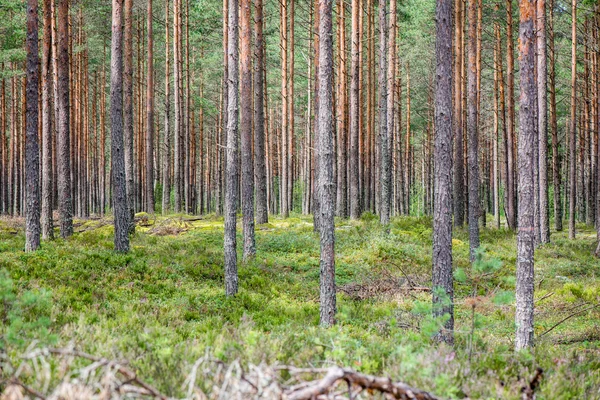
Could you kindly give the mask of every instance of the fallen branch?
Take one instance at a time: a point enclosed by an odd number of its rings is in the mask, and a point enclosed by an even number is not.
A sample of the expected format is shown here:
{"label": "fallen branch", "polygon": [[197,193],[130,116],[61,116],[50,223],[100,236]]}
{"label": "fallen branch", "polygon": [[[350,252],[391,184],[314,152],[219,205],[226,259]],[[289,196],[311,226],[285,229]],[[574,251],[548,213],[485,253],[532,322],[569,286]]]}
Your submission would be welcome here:
{"label": "fallen branch", "polygon": [[573,313],[564,318],[542,333],[538,336],[541,337],[545,335],[550,332],[563,323],[573,317],[593,309],[600,307],[600,304],[596,304]]}
{"label": "fallen branch", "polygon": [[144,390],[150,396],[160,399],[166,400],[167,396],[164,395],[152,386],[137,377],[136,373],[125,367],[121,363],[104,358],[91,355],[77,350],[69,349],[47,348],[49,349],[42,349],[27,356],[24,358],[34,358],[43,353],[83,358],[92,361],[101,365],[113,367],[118,372],[126,379],[128,384],[135,384]]}
{"label": "fallen branch", "polygon": [[[434,395],[422,390],[414,388],[402,382],[393,382],[390,378],[378,377],[359,373],[351,369],[336,367],[328,368],[326,375],[322,379],[310,382],[309,381],[305,387],[288,389],[285,393],[287,399],[292,400],[308,400],[316,398],[334,389],[339,381],[345,381],[351,386],[356,386],[363,390],[376,391],[391,396],[396,399],[435,400],[440,399]],[[313,370],[317,372],[323,370]]]}

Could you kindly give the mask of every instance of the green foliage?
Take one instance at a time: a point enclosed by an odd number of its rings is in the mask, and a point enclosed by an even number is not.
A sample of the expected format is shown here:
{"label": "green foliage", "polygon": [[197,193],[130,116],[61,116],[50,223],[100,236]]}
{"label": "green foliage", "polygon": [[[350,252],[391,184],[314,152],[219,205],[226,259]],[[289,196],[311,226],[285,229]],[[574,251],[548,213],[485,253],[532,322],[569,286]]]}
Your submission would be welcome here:
{"label": "green foliage", "polygon": [[2,321],[0,328],[0,350],[6,351],[10,349],[22,349],[35,340],[42,344],[53,343],[57,337],[51,333],[51,312],[52,308],[50,292],[46,289],[30,290],[18,293],[6,270],[0,269],[0,317]]}

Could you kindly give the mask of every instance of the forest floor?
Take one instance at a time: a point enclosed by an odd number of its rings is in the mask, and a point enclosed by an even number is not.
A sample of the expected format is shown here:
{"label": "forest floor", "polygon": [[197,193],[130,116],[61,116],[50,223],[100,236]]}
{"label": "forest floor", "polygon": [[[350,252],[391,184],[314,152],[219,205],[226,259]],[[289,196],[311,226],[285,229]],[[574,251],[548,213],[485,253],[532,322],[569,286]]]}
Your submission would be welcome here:
{"label": "forest floor", "polygon": [[[301,367],[338,365],[373,374],[386,375],[446,398],[519,398],[523,382],[534,376],[537,366],[545,370],[538,399],[600,398],[600,260],[593,257],[596,235],[594,229],[580,224],[576,241],[568,240],[566,232],[552,232],[552,243],[536,249],[535,350],[517,354],[513,353],[516,236],[506,229],[481,228],[481,242],[485,249],[475,269],[468,265],[468,231],[454,230],[456,348],[436,344],[430,337],[440,322],[431,318],[431,219],[407,217],[393,219],[389,235],[380,227],[375,216],[367,214],[359,221],[336,220],[336,278],[339,291],[337,325],[329,329],[319,328],[319,242],[310,218],[296,215],[284,220],[273,216],[270,223],[256,227],[257,259],[239,266],[240,292],[236,297],[225,298],[223,286],[223,220],[214,216],[195,218],[187,216],[149,217],[140,213],[129,255],[113,253],[113,229],[108,218],[76,222],[76,234],[70,239],[44,242],[41,251],[25,254],[22,220],[0,219],[0,270],[6,270],[0,289],[4,291],[11,280],[17,297],[38,293],[49,301],[32,316],[20,318],[32,323],[2,328],[4,337],[11,328],[21,339],[4,345],[13,361],[34,345],[73,346],[88,353],[114,359],[125,359],[139,375],[168,395],[181,397],[183,382],[195,361],[207,353],[225,362],[287,364]],[[7,314],[6,292],[1,294]],[[46,313],[49,321],[35,321]]]}

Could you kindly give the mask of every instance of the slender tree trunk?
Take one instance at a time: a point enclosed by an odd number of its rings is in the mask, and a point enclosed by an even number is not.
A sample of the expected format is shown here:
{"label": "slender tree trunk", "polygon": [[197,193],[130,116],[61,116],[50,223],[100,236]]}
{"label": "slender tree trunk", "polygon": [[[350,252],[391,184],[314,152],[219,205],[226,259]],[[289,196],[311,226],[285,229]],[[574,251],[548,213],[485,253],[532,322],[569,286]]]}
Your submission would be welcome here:
{"label": "slender tree trunk", "polygon": [[42,235],[43,239],[53,239],[53,227],[52,212],[53,206],[52,155],[52,142],[53,138],[52,129],[52,116],[51,103],[53,86],[52,65],[52,43],[54,35],[52,27],[52,19],[54,16],[51,9],[53,0],[44,0],[44,27],[42,77],[43,81],[42,94],[42,195],[41,200],[42,206],[41,215]]}
{"label": "slender tree trunk", "polygon": [[471,262],[475,261],[477,251],[480,243],[479,234],[479,223],[480,209],[479,187],[478,134],[477,77],[477,5],[476,0],[469,0],[468,15],[469,24],[468,37],[468,74],[467,78],[468,90],[468,111],[467,120],[468,142],[468,191],[469,197],[468,205],[470,256]]}
{"label": "slender tree trunk", "polygon": [[554,39],[554,0],[549,0],[548,8],[550,12],[550,20],[548,26],[548,36],[549,62],[548,69],[549,91],[550,125],[552,141],[552,165],[554,201],[554,211],[555,229],[562,232],[563,226],[563,211],[561,197],[561,156],[559,152],[558,127],[557,121],[556,98],[556,82],[555,65],[556,59]]}
{"label": "slender tree trunk", "polygon": [[360,132],[362,129],[360,115],[361,102],[360,93],[361,64],[360,51],[360,44],[362,39],[360,35],[359,23],[360,19],[360,0],[352,0],[352,22],[351,55],[351,77],[350,100],[350,137],[349,172],[350,194],[349,198],[350,218],[355,219],[360,218],[362,208],[361,199],[359,173],[360,164],[359,160],[360,154],[359,150],[360,144]]}
{"label": "slender tree trunk", "polygon": [[170,168],[170,67],[169,63],[170,59],[169,52],[169,0],[165,0],[165,75],[165,113],[164,136],[163,162],[162,201],[162,211],[163,215],[169,211],[170,201],[170,177],[171,173]]}
{"label": "slender tree trunk", "polygon": [[125,165],[123,131],[123,50],[122,45],[123,39],[122,16],[123,0],[113,0],[112,23],[111,70],[111,155],[113,202],[115,233],[114,243],[116,252],[129,252],[129,239],[128,232],[130,221],[128,204],[127,199]]}
{"label": "slender tree trunk", "polygon": [[254,148],[254,168],[256,191],[256,224],[263,224],[268,222],[267,183],[265,157],[265,118],[264,105],[265,83],[263,79],[263,71],[265,66],[264,51],[264,42],[263,31],[264,19],[263,0],[255,0],[255,58],[256,60],[254,84]]}
{"label": "slender tree trunk", "polygon": [[129,221],[129,232],[133,233],[135,229],[134,217],[135,211],[135,203],[134,196],[135,192],[134,175],[134,122],[133,99],[133,13],[133,0],[124,0],[124,39],[123,88],[124,95],[123,98],[124,115],[123,122],[123,134],[125,147],[124,152],[126,183],[126,193]]}
{"label": "slender tree trunk", "polygon": [[547,70],[546,47],[546,9],[545,0],[537,0],[537,17],[536,21],[537,41],[537,66],[538,80],[537,84],[538,100],[538,124],[539,144],[538,148],[539,154],[539,191],[540,207],[539,211],[540,215],[540,240],[542,244],[550,242],[548,191],[548,185],[547,160],[548,156],[547,145],[548,138],[547,131]]}
{"label": "slender tree trunk", "polygon": [[455,36],[454,44],[455,48],[454,71],[454,135],[455,139],[454,148],[454,158],[453,162],[454,172],[454,193],[453,197],[454,205],[454,225],[461,228],[464,224],[464,206],[465,202],[464,193],[464,156],[463,147],[462,94],[462,82],[463,78],[462,74],[463,54],[464,50],[463,41],[463,27],[464,23],[462,0],[455,0],[454,8],[455,16]]}
{"label": "slender tree trunk", "polygon": [[240,62],[241,74],[241,96],[240,100],[241,110],[240,116],[242,177],[242,194],[243,230],[244,241],[243,256],[245,260],[251,258],[255,255],[256,251],[254,227],[254,171],[252,147],[252,88],[251,11],[251,0],[241,0],[240,8],[241,12],[240,21],[241,47],[241,58]]}
{"label": "slender tree trunk", "polygon": [[512,0],[506,0],[506,7],[507,27],[506,31],[507,51],[507,92],[506,96],[507,116],[506,129],[507,135],[507,141],[505,159],[507,164],[508,172],[506,183],[506,197],[507,201],[506,208],[507,221],[509,228],[516,229],[517,225],[517,221],[515,185],[514,154],[514,134],[515,118],[514,95],[514,59],[513,34]]}
{"label": "slender tree trunk", "polygon": [[388,34],[386,5],[387,0],[379,0],[379,7],[380,32],[379,81],[378,83],[380,92],[379,101],[379,128],[380,144],[381,148],[380,152],[381,166],[381,192],[380,205],[381,209],[379,211],[381,224],[385,225],[389,224],[390,220],[391,184],[391,172],[389,154],[389,148],[390,142],[387,127],[387,102],[388,92],[387,65],[387,52]]}
{"label": "slender tree trunk", "polygon": [[389,179],[389,192],[388,196],[389,200],[389,213],[392,214],[393,173],[393,151],[394,145],[395,119],[396,115],[395,111],[396,101],[395,97],[396,91],[395,85],[396,83],[396,69],[397,65],[396,58],[397,46],[396,48],[397,26],[397,4],[396,0],[390,0],[390,10],[388,34],[388,58],[387,87],[388,92],[387,97],[387,152],[386,156],[388,165],[387,179]]}
{"label": "slender tree trunk", "polygon": [[226,167],[225,219],[224,242],[225,266],[225,292],[227,296],[235,295],[238,290],[236,239],[236,219],[237,215],[239,179],[238,170],[239,159],[238,150],[239,141],[238,132],[238,83],[239,79],[238,64],[239,59],[238,48],[238,0],[229,0],[228,15],[228,44],[227,48],[228,60],[228,83],[227,87],[228,93],[227,116]]}
{"label": "slender tree trunk", "polygon": [[337,183],[336,214],[344,219],[348,216],[347,153],[347,101],[346,103],[347,91],[346,44],[346,26],[345,7],[344,0],[338,0],[338,55],[338,59],[337,110],[337,156]]}
{"label": "slender tree trunk", "polygon": [[571,104],[570,127],[569,138],[570,136],[569,155],[569,178],[570,182],[569,201],[569,239],[575,239],[576,232],[575,230],[576,196],[577,189],[576,184],[577,176],[577,171],[575,158],[576,150],[576,128],[577,124],[576,103],[577,99],[576,95],[577,89],[577,70],[576,66],[577,34],[576,30],[577,26],[576,20],[577,0],[572,0],[572,29],[571,66]]}
{"label": "slender tree trunk", "polygon": [[151,214],[154,214],[154,167],[153,163],[154,159],[154,79],[153,52],[153,24],[152,19],[153,15],[152,6],[152,0],[148,0],[147,11],[147,38],[148,42],[147,55],[147,116],[146,139],[146,211]]}
{"label": "slender tree trunk", "polygon": [[69,19],[68,0],[58,0],[58,17],[57,21],[58,31],[57,77],[58,81],[58,119],[57,123],[58,139],[58,199],[61,237],[65,238],[73,235],[72,211],[72,207],[70,167],[70,112],[69,89],[70,75],[69,77],[68,29]]}
{"label": "slender tree trunk", "polygon": [[26,103],[26,148],[25,175],[26,183],[25,187],[26,195],[26,239],[25,248],[26,252],[38,250],[40,243],[40,190],[39,167],[38,123],[39,69],[38,42],[38,0],[28,0],[27,7],[27,72]]}
{"label": "slender tree trunk", "polygon": [[332,103],[333,84],[332,80],[333,70],[332,15],[332,0],[319,0],[319,58],[318,81],[317,142],[319,166],[317,180],[317,189],[319,200],[320,264],[320,325],[329,327],[335,323],[336,306],[334,217],[335,205],[333,163],[334,161]]}
{"label": "slender tree trunk", "polygon": [[[433,256],[432,257],[433,265],[432,281],[433,293],[433,310],[434,316],[441,317],[448,314],[450,318],[444,323],[443,330],[437,335],[438,339],[449,344],[453,343],[454,316],[453,309],[452,239],[452,154],[453,150],[452,143],[453,124],[452,103],[452,0],[438,0],[436,8],[436,60],[435,105],[434,174]],[[445,293],[447,299],[442,298],[441,293]]]}
{"label": "slender tree trunk", "polygon": [[[493,168],[494,174],[493,178],[494,188],[494,213],[496,228],[500,229],[500,204],[499,187],[500,183],[499,174],[499,161],[498,144],[500,137],[500,86],[504,84],[500,79],[502,66],[501,55],[500,28],[499,22],[494,22],[494,34],[496,39],[494,49],[494,87],[493,98],[494,116],[493,149]],[[498,11],[499,7],[497,5],[494,11]]]}
{"label": "slender tree trunk", "polygon": [[520,64],[520,99],[518,157],[519,178],[518,187],[518,200],[519,208],[518,217],[517,254],[516,306],[515,321],[517,329],[515,343],[516,351],[533,346],[534,290],[534,216],[535,212],[534,193],[538,188],[534,187],[534,172],[538,159],[534,157],[534,147],[537,140],[536,134],[535,117],[537,110],[535,106],[536,86],[534,73],[535,59],[535,40],[534,25],[535,5],[533,0],[520,0],[519,56]]}

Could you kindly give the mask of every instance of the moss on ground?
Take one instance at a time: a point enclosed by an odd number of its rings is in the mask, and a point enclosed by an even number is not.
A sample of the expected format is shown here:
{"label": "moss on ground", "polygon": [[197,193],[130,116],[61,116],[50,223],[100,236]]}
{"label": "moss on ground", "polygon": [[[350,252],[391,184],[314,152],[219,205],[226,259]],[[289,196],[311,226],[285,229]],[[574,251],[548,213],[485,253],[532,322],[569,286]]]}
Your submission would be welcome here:
{"label": "moss on ground", "polygon": [[[410,285],[428,287],[431,273],[431,219],[406,217],[394,219],[388,235],[369,214],[359,221],[336,220],[336,276],[338,287],[338,324],[329,330],[318,327],[319,242],[309,217],[295,215],[287,219],[272,217],[268,224],[257,226],[257,258],[239,267],[240,294],[230,299],[223,294],[223,219],[211,216],[189,221],[187,216],[156,217],[138,214],[140,225],[132,239],[132,251],[125,255],[112,252],[113,227],[106,220],[78,221],[77,233],[70,239],[45,242],[39,252],[25,254],[23,229],[13,220],[0,220],[0,269],[6,269],[18,293],[38,288],[51,291],[51,330],[58,338],[58,345],[72,344],[89,353],[129,360],[140,375],[171,395],[178,396],[188,367],[208,349],[223,361],[283,363],[301,366],[337,363],[369,373],[386,374],[448,398],[519,398],[520,377],[531,377],[538,365],[546,371],[538,398],[600,398],[600,308],[590,308],[600,303],[600,261],[593,256],[595,233],[591,227],[579,226],[578,239],[570,242],[564,232],[552,232],[552,243],[536,250],[536,348],[530,353],[513,353],[514,301],[495,302],[498,292],[514,290],[516,239],[514,233],[504,229],[482,228],[481,241],[486,249],[485,258],[501,260],[501,268],[478,282],[477,287],[462,278],[456,282],[456,348],[436,345],[429,336],[436,323],[429,316],[430,292],[408,289]],[[467,230],[456,230],[453,242],[455,267],[470,273]],[[588,309],[550,330],[557,322],[581,309]]]}

